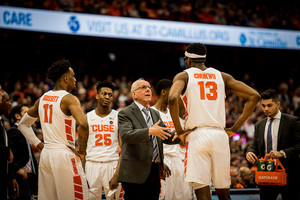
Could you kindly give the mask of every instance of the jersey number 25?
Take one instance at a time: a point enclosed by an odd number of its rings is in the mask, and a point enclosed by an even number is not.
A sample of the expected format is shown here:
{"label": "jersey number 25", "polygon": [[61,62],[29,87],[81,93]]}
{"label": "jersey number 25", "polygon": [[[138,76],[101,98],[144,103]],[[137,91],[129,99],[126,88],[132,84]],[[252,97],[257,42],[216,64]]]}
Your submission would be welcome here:
{"label": "jersey number 25", "polygon": [[[97,146],[101,146],[105,145],[106,146],[110,146],[112,144],[111,135],[112,134],[96,134],[95,137],[96,138],[95,145]],[[104,142],[101,141],[104,139]]]}

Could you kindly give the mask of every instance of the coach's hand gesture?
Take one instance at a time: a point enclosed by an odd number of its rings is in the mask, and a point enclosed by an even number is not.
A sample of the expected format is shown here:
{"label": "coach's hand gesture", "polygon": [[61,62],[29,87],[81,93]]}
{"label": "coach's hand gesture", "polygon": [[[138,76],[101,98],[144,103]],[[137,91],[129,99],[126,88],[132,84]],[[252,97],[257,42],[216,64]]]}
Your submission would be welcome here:
{"label": "coach's hand gesture", "polygon": [[162,127],[159,126],[159,125],[161,121],[160,119],[159,121],[154,124],[150,129],[149,127],[149,134],[152,135],[159,137],[163,140],[167,139],[169,139],[167,138],[172,136],[168,133],[164,131],[170,131],[170,128]]}

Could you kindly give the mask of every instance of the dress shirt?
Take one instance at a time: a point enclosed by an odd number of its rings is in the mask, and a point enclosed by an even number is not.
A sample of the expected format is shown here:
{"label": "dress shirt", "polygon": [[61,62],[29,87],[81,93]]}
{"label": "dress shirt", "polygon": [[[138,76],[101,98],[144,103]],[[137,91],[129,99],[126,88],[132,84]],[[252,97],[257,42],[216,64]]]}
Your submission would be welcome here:
{"label": "dress shirt", "polygon": [[[143,110],[143,108],[145,108],[149,109],[149,107],[146,107],[135,101],[134,101],[136,105],[137,105],[144,117],[145,121],[146,121],[147,118],[145,117],[147,117],[145,113],[141,110]],[[153,122],[150,110],[149,111],[150,119],[152,120],[152,124]]]}
{"label": "dress shirt", "polygon": [[[278,112],[274,117],[274,119],[271,127],[272,137],[272,149],[273,151],[277,151],[278,137],[278,131],[280,123],[281,116],[281,112],[279,110]],[[268,128],[270,123],[270,119],[272,119],[268,117],[267,123],[266,123],[264,136],[265,144],[265,153],[267,153],[267,136]]]}

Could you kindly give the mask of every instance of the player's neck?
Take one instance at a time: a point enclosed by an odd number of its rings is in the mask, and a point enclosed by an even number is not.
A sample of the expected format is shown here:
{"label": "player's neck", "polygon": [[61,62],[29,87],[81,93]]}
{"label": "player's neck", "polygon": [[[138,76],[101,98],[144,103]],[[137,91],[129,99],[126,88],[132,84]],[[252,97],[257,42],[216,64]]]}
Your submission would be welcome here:
{"label": "player's neck", "polygon": [[109,107],[105,108],[107,107],[100,107],[98,106],[95,110],[96,114],[101,117],[102,117],[102,118],[106,116],[110,113],[112,109]]}
{"label": "player's neck", "polygon": [[66,90],[67,92],[67,86],[65,86],[61,84],[55,84],[55,86],[53,90],[55,91],[60,90]]}
{"label": "player's neck", "polygon": [[205,71],[207,68],[204,63],[197,63],[193,65],[190,67],[194,67],[199,69],[203,71]]}
{"label": "player's neck", "polygon": [[164,113],[167,113],[167,106],[168,104],[163,102],[161,99],[158,99],[157,103],[154,105],[155,108],[160,111]]}

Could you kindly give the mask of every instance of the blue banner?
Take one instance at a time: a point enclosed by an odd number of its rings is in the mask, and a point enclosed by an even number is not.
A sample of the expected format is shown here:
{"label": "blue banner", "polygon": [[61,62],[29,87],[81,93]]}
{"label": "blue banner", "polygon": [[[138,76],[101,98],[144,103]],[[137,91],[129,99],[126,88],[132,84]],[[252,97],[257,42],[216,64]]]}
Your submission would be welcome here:
{"label": "blue banner", "polygon": [[0,6],[0,28],[43,32],[74,35],[89,36],[112,38],[140,40],[180,43],[187,44],[197,42],[203,43],[207,45],[233,46],[240,47],[264,48],[285,49],[300,49],[300,31],[270,29],[230,26],[180,22],[120,17],[75,13],[70,12],[52,11],[2,6]]}

